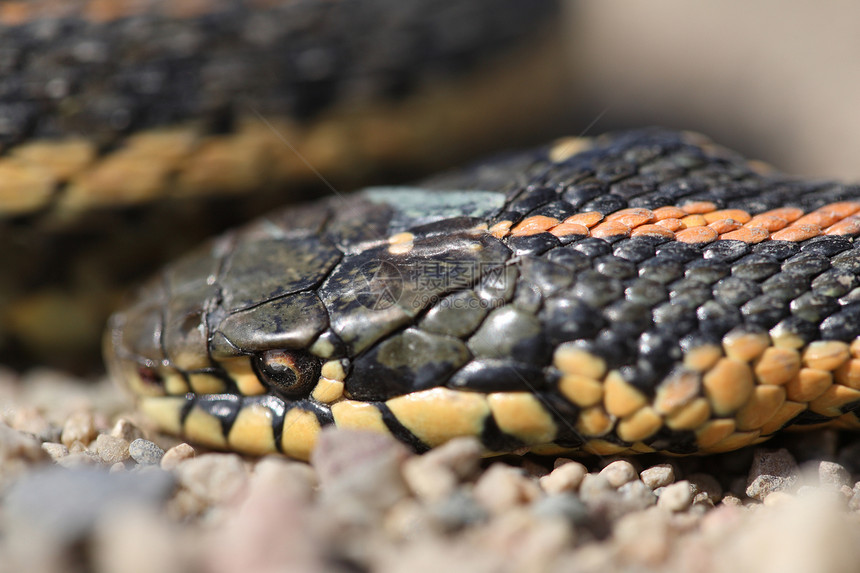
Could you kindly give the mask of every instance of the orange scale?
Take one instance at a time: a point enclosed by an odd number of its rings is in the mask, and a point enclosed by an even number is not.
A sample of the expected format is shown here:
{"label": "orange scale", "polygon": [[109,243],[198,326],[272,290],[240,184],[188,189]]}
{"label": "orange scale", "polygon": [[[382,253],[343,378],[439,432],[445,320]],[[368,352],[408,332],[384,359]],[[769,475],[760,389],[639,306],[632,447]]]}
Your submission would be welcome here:
{"label": "orange scale", "polygon": [[576,235],[589,235],[589,230],[586,226],[576,223],[562,223],[548,230],[551,234],[557,237]]}
{"label": "orange scale", "polygon": [[826,235],[849,235],[860,234],[860,216],[850,216],[824,229],[823,233]]}
{"label": "orange scale", "polygon": [[709,224],[724,219],[730,219],[738,222],[742,224],[746,223],[752,219],[751,215],[746,211],[739,209],[725,209],[711,212],[704,214],[705,219]]}
{"label": "orange scale", "polygon": [[678,207],[672,206],[665,206],[657,208],[652,211],[654,215],[655,221],[660,221],[668,219],[681,219],[688,214]]}
{"label": "orange scale", "polygon": [[558,220],[552,217],[537,215],[526,218],[514,227],[512,231],[512,236],[525,236],[537,234],[545,231],[559,224]]}
{"label": "orange scale", "polygon": [[743,226],[750,228],[760,228],[772,232],[780,230],[786,227],[789,223],[789,221],[775,215],[761,214],[754,217]]}
{"label": "orange scale", "polygon": [[783,207],[761,213],[759,216],[765,215],[774,216],[785,220],[789,223],[792,223],[804,215],[804,211],[802,209],[795,207]]}
{"label": "orange scale", "polygon": [[681,206],[681,209],[686,213],[691,215],[708,213],[716,210],[717,206],[713,202],[707,201],[699,201],[697,202],[692,202]]}
{"label": "orange scale", "polygon": [[680,219],[676,218],[668,218],[657,221],[655,224],[662,227],[674,232],[683,229],[687,227]]}
{"label": "orange scale", "polygon": [[761,242],[768,239],[770,237],[770,233],[766,229],[755,227],[742,227],[738,229],[718,236],[720,240],[737,240],[752,244]]}
{"label": "orange scale", "polygon": [[601,238],[605,238],[619,236],[626,236],[630,234],[630,229],[628,226],[616,221],[608,221],[602,223],[591,229],[590,234],[592,237]]}
{"label": "orange scale", "polygon": [[687,228],[691,227],[706,226],[707,222],[703,216],[699,214],[695,214],[693,215],[689,215],[681,219],[681,221]]}
{"label": "orange scale", "polygon": [[595,226],[598,223],[603,220],[603,216],[600,212],[594,211],[588,211],[571,216],[565,219],[562,223],[573,223],[580,224],[588,228]]}
{"label": "orange scale", "polygon": [[642,225],[635,228],[630,232],[631,237],[641,236],[658,237],[670,240],[675,238],[675,233],[671,230],[663,226],[656,224],[648,224],[646,225]]}
{"label": "orange scale", "polygon": [[505,220],[497,223],[488,229],[489,233],[498,239],[502,239],[508,234],[510,230],[512,225],[512,221]]}
{"label": "orange scale", "polygon": [[771,240],[781,240],[794,242],[798,242],[810,239],[821,234],[822,230],[820,226],[813,224],[801,224],[795,223],[771,235]]}
{"label": "orange scale", "polygon": [[675,233],[675,239],[681,242],[698,244],[709,243],[717,239],[719,234],[709,226],[697,226],[681,230]]}
{"label": "orange scale", "polygon": [[606,217],[606,221],[617,221],[631,228],[650,223],[655,220],[653,212],[651,210],[643,208],[628,208],[617,211]]}
{"label": "orange scale", "polygon": [[708,226],[715,230],[720,235],[734,231],[741,228],[743,225],[739,222],[732,219],[724,219],[722,220],[718,220],[710,223]]}

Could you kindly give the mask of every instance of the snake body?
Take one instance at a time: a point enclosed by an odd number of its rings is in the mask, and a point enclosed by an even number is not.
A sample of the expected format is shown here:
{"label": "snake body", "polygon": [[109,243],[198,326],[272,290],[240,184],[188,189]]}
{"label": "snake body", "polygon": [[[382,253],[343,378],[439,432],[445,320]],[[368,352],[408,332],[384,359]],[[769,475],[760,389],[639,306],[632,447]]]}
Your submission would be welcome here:
{"label": "snake body", "polygon": [[374,188],[279,211],[219,237],[171,265],[143,287],[136,301],[112,317],[105,342],[112,371],[140,396],[141,409],[162,428],[208,446],[257,454],[276,452],[306,459],[325,424],[388,433],[419,451],[462,435],[477,436],[489,451],[665,452],[675,454],[722,452],[765,440],[786,426],[830,422],[853,427],[860,396],[860,186],[792,178],[745,159],[695,134],[649,129],[582,139],[566,139],[538,149],[507,155],[406,188]]}

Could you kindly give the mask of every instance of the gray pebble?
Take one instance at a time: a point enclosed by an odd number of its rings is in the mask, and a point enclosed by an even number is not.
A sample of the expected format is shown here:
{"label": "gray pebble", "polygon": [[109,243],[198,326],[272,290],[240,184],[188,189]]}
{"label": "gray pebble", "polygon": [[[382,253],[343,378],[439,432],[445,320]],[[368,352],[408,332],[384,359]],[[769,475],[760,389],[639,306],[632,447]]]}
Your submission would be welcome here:
{"label": "gray pebble", "polygon": [[851,483],[851,477],[847,469],[837,463],[826,461],[820,461],[818,468],[819,481],[821,485],[839,489],[843,486],[849,486]]}
{"label": "gray pebble", "polygon": [[124,503],[157,504],[165,501],[174,490],[174,481],[168,473],[160,472],[144,476],[129,473],[121,474],[110,474],[104,470],[84,469],[69,471],[55,467],[46,470],[33,472],[25,479],[20,480],[11,487],[4,502],[5,519],[11,523],[22,524],[26,523],[48,533],[59,543],[74,542],[89,531],[102,514]]}
{"label": "gray pebble", "polygon": [[471,493],[463,489],[458,489],[443,500],[429,505],[428,512],[445,531],[451,532],[459,530],[464,527],[486,521],[489,515],[486,509],[479,504]]}
{"label": "gray pebble", "polygon": [[622,497],[623,503],[630,508],[636,510],[641,510],[653,505],[657,502],[657,497],[651,489],[641,481],[637,480],[623,484],[618,490]]}
{"label": "gray pebble", "polygon": [[531,510],[534,516],[541,519],[559,517],[563,518],[575,525],[582,524],[588,520],[588,509],[576,495],[571,493],[561,493],[556,495],[551,495],[541,498],[531,505]]}
{"label": "gray pebble", "polygon": [[157,445],[151,441],[139,438],[132,441],[129,447],[129,453],[132,459],[142,465],[158,465],[164,455],[164,451]]}

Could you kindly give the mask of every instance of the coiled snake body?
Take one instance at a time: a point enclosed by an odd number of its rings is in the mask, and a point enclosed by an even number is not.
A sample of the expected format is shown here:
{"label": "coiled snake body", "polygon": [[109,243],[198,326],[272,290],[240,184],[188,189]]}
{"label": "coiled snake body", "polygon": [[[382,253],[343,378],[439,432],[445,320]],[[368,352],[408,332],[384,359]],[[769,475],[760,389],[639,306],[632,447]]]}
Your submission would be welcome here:
{"label": "coiled snake body", "polygon": [[306,459],[323,425],[387,432],[420,451],[460,435],[478,436],[490,452],[530,449],[543,454],[575,449],[599,454],[660,451],[675,454],[721,452],[760,442],[789,425],[828,422],[854,426],[860,399],[860,186],[793,179],[749,162],[699,136],[663,130],[641,130],[586,139],[568,139],[540,149],[503,157],[408,188],[376,188],[279,211],[216,239],[167,268],[143,288],[135,303],[113,316],[106,339],[111,370],[139,395],[142,409],[164,429],[210,446],[258,454],[277,452]]}

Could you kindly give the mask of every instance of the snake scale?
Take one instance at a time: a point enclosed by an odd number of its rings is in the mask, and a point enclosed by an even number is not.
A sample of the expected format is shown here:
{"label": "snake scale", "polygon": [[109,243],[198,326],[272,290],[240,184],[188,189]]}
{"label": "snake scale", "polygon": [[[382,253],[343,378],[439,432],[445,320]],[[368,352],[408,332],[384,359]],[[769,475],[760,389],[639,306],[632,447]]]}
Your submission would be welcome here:
{"label": "snake scale", "polygon": [[530,451],[547,454],[576,450],[599,454],[659,452],[678,454],[722,452],[763,441],[787,426],[829,423],[855,428],[860,397],[860,217],[860,186],[788,177],[690,133],[648,128],[590,138],[569,138],[538,149],[503,156],[408,187],[376,187],[275,212],[213,240],[168,267],[145,285],[133,303],[113,316],[105,340],[111,372],[138,393],[142,410],[164,430],[212,447],[257,454],[276,452],[307,459],[323,425],[388,433],[420,452],[461,435],[478,437],[489,452]]}

